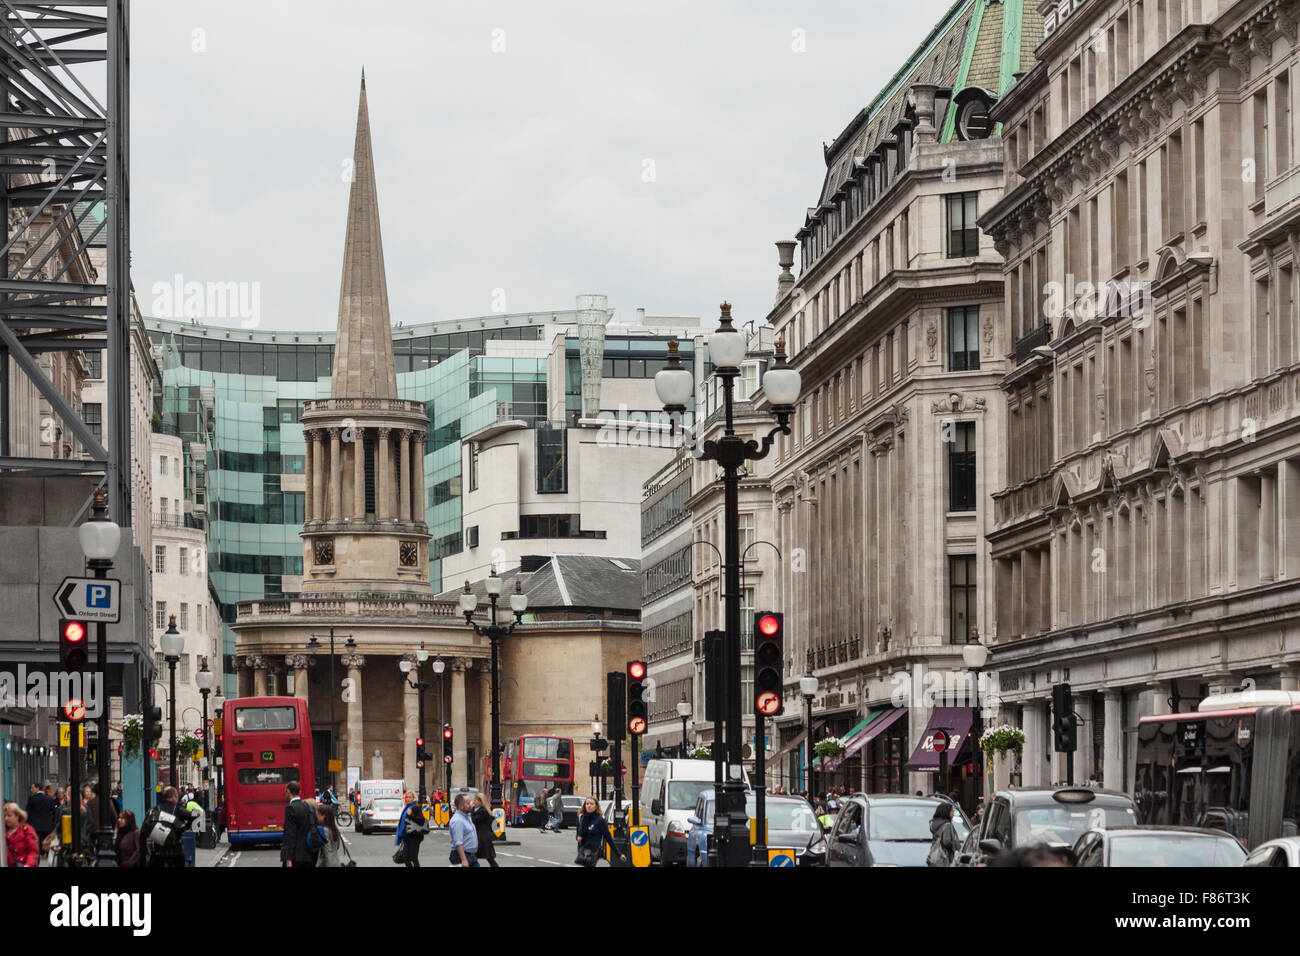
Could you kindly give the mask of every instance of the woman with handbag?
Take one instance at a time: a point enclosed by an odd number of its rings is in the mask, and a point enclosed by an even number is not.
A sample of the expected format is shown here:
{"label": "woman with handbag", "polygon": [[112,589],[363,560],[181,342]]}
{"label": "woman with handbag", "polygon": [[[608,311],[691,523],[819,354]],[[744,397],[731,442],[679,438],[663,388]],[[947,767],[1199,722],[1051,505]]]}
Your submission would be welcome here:
{"label": "woman with handbag", "polygon": [[496,860],[494,842],[495,838],[493,828],[494,818],[485,795],[481,792],[475,796],[475,805],[471,816],[471,820],[475,827],[478,843],[476,855],[481,864],[484,860],[488,866],[496,869],[499,865]]}
{"label": "woman with handbag", "polygon": [[[313,832],[308,834],[308,846],[319,851],[317,867],[338,868],[346,866],[354,866],[337,824],[337,806],[333,804],[319,804],[315,810],[317,823]],[[342,863],[341,854],[347,854],[348,864]]]}
{"label": "woman with handbag", "polygon": [[946,800],[941,799],[930,822],[930,828],[932,835],[932,845],[927,858],[927,867],[950,867],[957,847],[956,831],[953,822],[954,805]]}
{"label": "woman with handbag", "polygon": [[608,824],[601,813],[596,798],[588,796],[584,801],[577,828],[578,853],[575,862],[585,867],[595,867],[602,856],[604,847],[608,845],[612,859],[614,854],[618,854],[620,862],[627,863],[626,856],[620,854],[612,838]]}
{"label": "woman with handbag", "polygon": [[402,864],[409,868],[420,868],[419,856],[420,846],[424,837],[429,831],[428,821],[416,800],[416,795],[412,790],[405,793],[405,804],[398,824],[395,842],[398,848],[393,857],[394,863]]}

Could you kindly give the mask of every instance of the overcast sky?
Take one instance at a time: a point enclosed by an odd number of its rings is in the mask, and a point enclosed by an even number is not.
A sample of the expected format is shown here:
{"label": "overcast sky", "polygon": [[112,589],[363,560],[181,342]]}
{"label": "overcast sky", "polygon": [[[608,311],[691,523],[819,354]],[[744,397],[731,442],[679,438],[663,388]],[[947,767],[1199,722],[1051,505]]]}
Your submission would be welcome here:
{"label": "overcast sky", "polygon": [[392,318],[406,324],[487,314],[572,308],[576,294],[600,291],[624,318],[640,305],[653,314],[715,316],[724,297],[740,320],[764,319],[773,301],[777,274],[775,240],[791,238],[817,196],[825,169],[821,150],[883,86],[951,4],[949,0],[818,2],[813,10],[769,2],[468,2],[376,0],[138,0],[132,6],[132,272],[142,310],[155,313],[153,283],[171,280],[258,283],[262,329],[334,328],[347,200],[344,163],[352,154],[360,70],[365,66]]}

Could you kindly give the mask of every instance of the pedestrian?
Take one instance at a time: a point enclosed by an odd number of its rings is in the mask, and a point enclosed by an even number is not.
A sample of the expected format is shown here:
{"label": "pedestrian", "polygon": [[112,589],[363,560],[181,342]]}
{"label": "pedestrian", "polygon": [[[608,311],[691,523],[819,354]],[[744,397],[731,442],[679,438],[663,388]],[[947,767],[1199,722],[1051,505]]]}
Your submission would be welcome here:
{"label": "pedestrian", "polygon": [[475,798],[471,819],[475,828],[478,844],[476,855],[479,861],[486,860],[488,865],[493,868],[500,866],[496,861],[493,826],[494,818],[490,807],[484,794],[480,791]]}
{"label": "pedestrian", "polygon": [[46,792],[36,785],[32,785],[26,808],[28,822],[36,833],[42,845],[50,834],[56,829],[56,802]]}
{"label": "pedestrian", "polygon": [[118,787],[112,791],[111,797],[114,807],[115,813],[120,813],[123,808],[121,789],[122,788]]}
{"label": "pedestrian", "polygon": [[323,803],[315,808],[316,824],[308,838],[308,845],[319,852],[317,866],[321,868],[339,868],[343,866],[341,854],[347,852],[342,836],[337,824],[337,805]]}
{"label": "pedestrian", "polygon": [[322,792],[318,802],[324,805],[337,805],[338,801],[332,790],[332,785],[327,785]]}
{"label": "pedestrian", "polygon": [[199,802],[194,799],[194,795],[190,793],[186,801],[185,808],[191,815],[193,819],[190,829],[197,833],[203,832],[205,828],[206,816],[205,812]]}
{"label": "pedestrian", "polygon": [[450,844],[449,860],[453,866],[468,867],[479,867],[477,856],[478,841],[476,830],[469,814],[470,800],[467,794],[458,794],[455,801],[456,811],[449,824]]}
{"label": "pedestrian", "polygon": [[932,836],[932,845],[927,858],[927,867],[944,867],[951,866],[957,843],[956,834],[953,822],[954,804],[941,800],[936,807],[935,812],[930,822],[930,829]]}
{"label": "pedestrian", "polygon": [[147,849],[148,858],[147,867],[154,868],[185,867],[185,861],[182,842],[182,832],[193,822],[190,814],[178,804],[178,791],[170,785],[161,792],[159,803],[149,810],[140,829],[140,844]]}
{"label": "pedestrian", "polygon": [[81,810],[81,837],[83,850],[91,849],[94,845],[93,836],[99,825],[98,801],[95,794],[96,787],[88,784],[82,787]]}
{"label": "pedestrian", "polygon": [[[618,849],[613,840],[607,823],[600,811],[599,804],[595,797],[587,796],[584,801],[577,827],[577,841],[578,851],[576,861],[579,865],[590,868],[595,867],[603,854],[605,846],[609,847],[612,859]],[[619,852],[619,860],[623,863],[627,862],[626,856]]]}
{"label": "pedestrian", "polygon": [[407,791],[404,796],[405,804],[397,828],[395,843],[399,848],[394,855],[394,862],[401,863],[410,868],[420,868],[419,855],[422,840],[429,830],[428,822],[416,799],[415,791]]}
{"label": "pedestrian", "polygon": [[129,810],[123,810],[118,814],[114,845],[118,866],[122,868],[135,868],[141,866],[141,850],[140,833],[133,812]]}
{"label": "pedestrian", "polygon": [[41,844],[34,829],[29,825],[27,813],[14,802],[4,803],[4,824],[9,866],[33,868],[39,866],[40,848]]}
{"label": "pedestrian", "polygon": [[315,815],[311,808],[301,797],[301,784],[297,781],[289,781],[285,787],[285,795],[288,802],[285,811],[280,858],[284,867],[315,867],[317,852],[309,848],[307,840],[308,834],[315,825]]}
{"label": "pedestrian", "polygon": [[540,814],[540,821],[539,832],[546,832],[550,822],[549,807],[550,789],[544,788],[539,795],[534,801],[534,810]]}
{"label": "pedestrian", "polygon": [[550,810],[554,832],[559,833],[563,828],[563,798],[561,790],[558,786],[553,789],[551,797],[548,803],[548,809]]}

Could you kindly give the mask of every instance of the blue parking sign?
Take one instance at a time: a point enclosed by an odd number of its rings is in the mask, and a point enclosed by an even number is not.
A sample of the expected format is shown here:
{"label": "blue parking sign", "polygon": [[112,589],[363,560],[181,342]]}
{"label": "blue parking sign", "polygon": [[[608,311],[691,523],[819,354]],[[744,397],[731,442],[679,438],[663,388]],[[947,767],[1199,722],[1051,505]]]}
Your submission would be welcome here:
{"label": "blue parking sign", "polygon": [[793,851],[786,849],[769,849],[769,867],[795,867]]}

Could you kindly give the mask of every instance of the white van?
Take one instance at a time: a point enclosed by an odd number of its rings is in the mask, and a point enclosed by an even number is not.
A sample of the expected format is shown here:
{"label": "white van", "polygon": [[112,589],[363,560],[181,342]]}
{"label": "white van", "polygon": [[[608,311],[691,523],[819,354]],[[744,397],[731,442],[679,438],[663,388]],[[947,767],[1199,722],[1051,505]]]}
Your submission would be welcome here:
{"label": "white van", "polygon": [[398,779],[362,780],[357,783],[358,800],[357,811],[354,815],[354,828],[364,834],[382,827],[396,827],[404,803],[405,781]]}
{"label": "white van", "polygon": [[710,760],[680,759],[653,759],[647,764],[639,796],[641,807],[641,822],[648,827],[652,860],[667,864],[686,862],[686,834],[690,827],[686,820],[692,815],[699,793],[714,788],[714,763]]}

